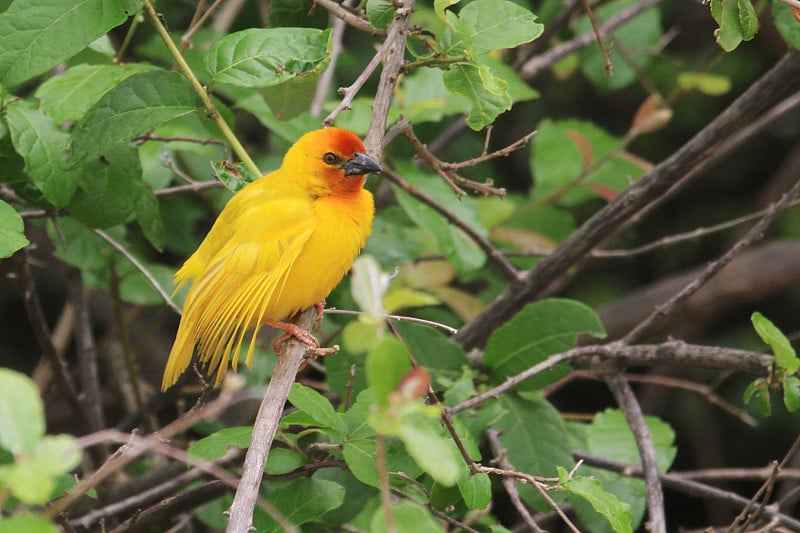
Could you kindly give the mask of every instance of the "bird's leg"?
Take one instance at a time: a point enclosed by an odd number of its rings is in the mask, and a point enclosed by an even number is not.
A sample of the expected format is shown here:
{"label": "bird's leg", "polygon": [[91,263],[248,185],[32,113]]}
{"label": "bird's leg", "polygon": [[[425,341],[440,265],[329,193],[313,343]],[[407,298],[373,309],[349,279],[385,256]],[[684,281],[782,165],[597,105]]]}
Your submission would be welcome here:
{"label": "bird's leg", "polygon": [[262,320],[263,324],[279,329],[285,332],[273,343],[272,347],[276,354],[280,354],[281,349],[281,345],[292,337],[294,337],[310,349],[318,349],[320,345],[316,338],[307,330],[294,324],[264,318]]}
{"label": "bird's leg", "polygon": [[321,327],[321,325],[323,318],[324,311],[326,303],[326,301],[323,297],[323,299],[316,303],[315,307],[317,315],[316,320],[316,324],[313,331],[318,331]]}

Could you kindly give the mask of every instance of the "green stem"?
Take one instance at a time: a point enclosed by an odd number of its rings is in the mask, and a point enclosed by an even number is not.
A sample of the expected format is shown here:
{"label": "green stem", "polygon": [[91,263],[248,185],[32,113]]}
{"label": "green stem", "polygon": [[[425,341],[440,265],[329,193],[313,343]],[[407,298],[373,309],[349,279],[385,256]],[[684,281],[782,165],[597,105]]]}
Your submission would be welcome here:
{"label": "green stem", "polygon": [[183,57],[164,26],[161,22],[150,0],[143,0],[144,9],[148,17],[166,45],[181,71],[195,90],[209,115],[216,123],[231,146],[242,162],[257,176],[261,176],[262,174],[232,131],[219,113],[206,90],[200,83]]}

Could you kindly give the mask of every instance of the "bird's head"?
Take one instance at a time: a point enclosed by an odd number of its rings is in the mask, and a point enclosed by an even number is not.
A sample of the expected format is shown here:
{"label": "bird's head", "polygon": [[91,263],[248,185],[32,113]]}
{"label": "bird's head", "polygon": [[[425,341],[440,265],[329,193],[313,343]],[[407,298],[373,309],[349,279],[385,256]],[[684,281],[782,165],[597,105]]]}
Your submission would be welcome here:
{"label": "bird's head", "polygon": [[282,169],[290,171],[296,180],[298,176],[309,176],[309,188],[326,190],[330,194],[344,194],[360,190],[363,186],[367,174],[382,171],[380,164],[366,154],[365,147],[358,136],[345,129],[331,127],[305,133],[286,153]]}

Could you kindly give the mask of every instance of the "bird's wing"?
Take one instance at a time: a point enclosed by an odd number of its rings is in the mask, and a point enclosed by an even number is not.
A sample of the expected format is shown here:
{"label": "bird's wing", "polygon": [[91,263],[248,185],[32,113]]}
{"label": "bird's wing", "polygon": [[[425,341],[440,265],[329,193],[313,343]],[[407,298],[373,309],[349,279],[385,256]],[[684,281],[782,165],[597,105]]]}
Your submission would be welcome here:
{"label": "bird's wing", "polygon": [[[194,279],[184,305],[184,312],[165,374],[164,383],[168,375],[177,377],[188,366],[195,343],[201,362],[207,364],[209,373],[217,372],[217,383],[225,376],[229,359],[235,369],[238,363],[239,353],[247,329],[256,326],[250,339],[254,341],[266,312],[271,312],[280,299],[287,276],[315,227],[312,204],[301,196],[268,192],[238,199],[235,205],[228,205],[195,255],[199,257],[197,264],[191,264],[192,257],[182,269],[191,270],[182,281]],[[250,365],[254,343],[252,341],[245,362]]]}

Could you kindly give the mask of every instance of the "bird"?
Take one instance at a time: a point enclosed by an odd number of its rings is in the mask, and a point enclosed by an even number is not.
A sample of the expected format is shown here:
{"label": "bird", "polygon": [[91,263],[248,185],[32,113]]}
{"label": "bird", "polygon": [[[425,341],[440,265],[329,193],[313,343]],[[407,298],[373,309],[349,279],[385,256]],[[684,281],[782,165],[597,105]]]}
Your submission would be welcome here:
{"label": "bird", "polygon": [[287,151],[278,169],[255,180],[236,193],[224,207],[203,241],[174,275],[175,294],[190,283],[178,328],[163,374],[162,392],[172,386],[189,366],[195,351],[208,376],[215,374],[214,385],[219,386],[230,366],[236,371],[243,342],[249,336],[250,344],[244,362],[250,369],[257,334],[264,324],[286,332],[272,346],[278,354],[282,342],[293,336],[311,348],[320,344],[309,331],[285,321],[300,311],[317,305],[317,327],[321,319],[324,300],[349,270],[370,235],[374,212],[373,195],[363,187],[368,174],[382,172],[381,164],[367,154],[362,139],[347,129],[330,127],[304,133]]}

